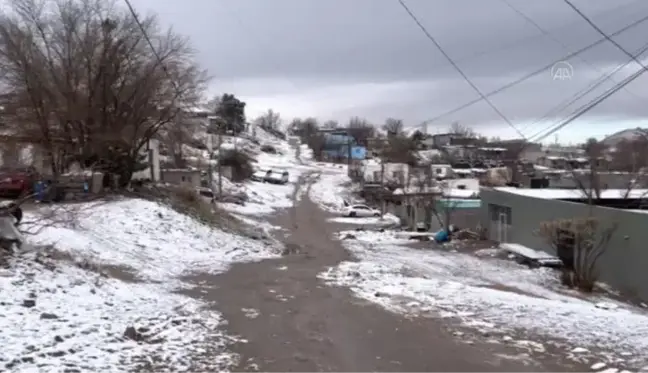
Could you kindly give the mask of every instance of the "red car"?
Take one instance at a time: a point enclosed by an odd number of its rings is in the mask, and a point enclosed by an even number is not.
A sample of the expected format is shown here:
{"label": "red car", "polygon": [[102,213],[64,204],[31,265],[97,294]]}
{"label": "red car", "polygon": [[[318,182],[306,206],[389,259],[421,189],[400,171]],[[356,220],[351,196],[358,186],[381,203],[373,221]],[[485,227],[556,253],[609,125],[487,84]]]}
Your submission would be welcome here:
{"label": "red car", "polygon": [[8,198],[17,198],[28,194],[32,192],[36,181],[38,178],[34,169],[30,168],[8,168],[4,167],[0,169],[0,196]]}

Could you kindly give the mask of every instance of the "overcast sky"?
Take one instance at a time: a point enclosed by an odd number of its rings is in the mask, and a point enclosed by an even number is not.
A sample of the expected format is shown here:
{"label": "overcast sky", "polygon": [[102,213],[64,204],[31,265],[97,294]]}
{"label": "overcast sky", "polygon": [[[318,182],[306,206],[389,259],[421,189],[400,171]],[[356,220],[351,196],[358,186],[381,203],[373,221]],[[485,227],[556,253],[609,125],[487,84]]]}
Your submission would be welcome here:
{"label": "overcast sky", "polygon": [[[234,93],[247,102],[247,114],[252,117],[270,108],[280,112],[285,119],[310,116],[344,122],[351,116],[364,117],[375,123],[382,123],[386,117],[402,118],[409,127],[417,125],[479,97],[416,25],[396,0],[131,0],[139,12],[156,11],[164,23],[191,38],[201,63],[212,74],[211,94]],[[492,91],[603,38],[562,0],[406,0],[407,5],[431,34],[482,92]],[[491,101],[525,136],[531,136],[563,118],[614,84],[608,80],[597,90],[546,120],[537,122],[547,113],[622,64],[630,62],[630,58],[610,43],[606,42],[566,61],[574,71],[570,80],[554,80],[550,69],[519,85],[494,96]],[[558,141],[565,142],[613,133],[622,127],[639,127],[648,113],[647,73],[589,113],[583,119],[558,133]],[[606,33],[612,33],[648,15],[648,0],[573,0],[575,4]],[[464,123],[489,136],[515,137],[517,133],[484,101],[428,124],[428,132],[443,132],[453,120]],[[630,52],[635,53],[647,44],[648,24],[647,20],[614,39]],[[612,77],[617,82],[641,68],[636,63],[630,63]],[[548,34],[542,32],[520,13],[531,19]]]}

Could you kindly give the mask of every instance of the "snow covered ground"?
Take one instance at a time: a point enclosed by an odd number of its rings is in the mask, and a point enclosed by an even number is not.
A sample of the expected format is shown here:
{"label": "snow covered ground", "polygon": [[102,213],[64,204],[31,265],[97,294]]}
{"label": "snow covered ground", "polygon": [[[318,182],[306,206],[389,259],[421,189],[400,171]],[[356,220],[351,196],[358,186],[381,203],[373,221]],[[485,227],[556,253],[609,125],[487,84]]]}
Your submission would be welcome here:
{"label": "snow covered ground", "polygon": [[[304,154],[298,159],[295,147],[290,146],[288,142],[277,138],[258,128],[255,136],[261,145],[251,146],[251,151],[255,153],[254,158],[256,159],[255,168],[262,170],[285,170],[289,172],[289,182],[284,185],[280,185],[254,181],[250,181],[232,186],[229,190],[236,190],[246,193],[249,199],[244,205],[225,203],[220,205],[225,209],[238,214],[252,216],[260,216],[270,214],[277,210],[291,207],[293,194],[296,188],[300,188],[299,181],[301,176],[305,173],[314,169],[310,164],[310,153],[304,147]],[[278,150],[276,154],[259,151],[262,145],[269,145]]]}
{"label": "snow covered ground", "polygon": [[[220,315],[197,300],[177,294],[177,290],[192,286],[183,282],[181,277],[194,272],[222,273],[233,262],[258,260],[275,256],[275,250],[268,243],[245,238],[213,229],[157,203],[133,199],[75,205],[73,215],[77,217],[63,225],[47,226],[47,221],[39,220],[40,229],[29,238],[35,245],[53,245],[56,249],[28,249],[18,256],[9,258],[9,268],[0,270],[0,287],[2,294],[0,305],[0,370],[12,372],[59,372],[68,371],[117,372],[133,371],[140,368],[158,372],[201,371],[223,371],[237,359],[225,347],[233,339],[220,331],[223,321]],[[25,221],[40,218],[37,212],[26,215]]]}
{"label": "snow covered ground", "polygon": [[400,219],[394,215],[390,214],[386,214],[382,217],[352,217],[344,216],[334,217],[327,220],[338,223],[346,224],[361,225],[370,225],[379,226],[396,225],[400,225]]}
{"label": "snow covered ground", "polygon": [[648,363],[648,316],[645,310],[614,301],[601,296],[586,297],[560,289],[557,277],[550,269],[530,269],[515,263],[492,258],[484,259],[473,255],[433,250],[417,250],[397,245],[402,242],[395,236],[390,238],[389,233],[357,232],[341,232],[342,238],[349,234],[355,235],[355,239],[345,239],[344,244],[358,257],[359,262],[344,262],[319,276],[330,284],[350,287],[358,297],[377,303],[391,311],[416,316],[447,318],[479,333],[500,339],[504,343],[514,343],[520,339],[541,340],[535,344],[537,350],[544,350],[542,343],[551,344],[565,350],[565,354],[575,360],[606,363],[610,366],[640,368]]}

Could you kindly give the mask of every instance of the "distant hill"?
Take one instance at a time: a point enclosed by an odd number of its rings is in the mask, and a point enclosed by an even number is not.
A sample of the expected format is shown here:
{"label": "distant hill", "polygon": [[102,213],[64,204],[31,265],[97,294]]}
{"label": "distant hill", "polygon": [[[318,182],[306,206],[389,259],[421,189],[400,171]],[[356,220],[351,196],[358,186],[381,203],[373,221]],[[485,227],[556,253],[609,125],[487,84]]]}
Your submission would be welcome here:
{"label": "distant hill", "polygon": [[631,140],[635,138],[640,136],[644,136],[648,133],[648,129],[634,128],[630,129],[627,129],[620,131],[608,136],[601,141],[608,147],[613,147],[617,146],[620,141],[625,140]]}

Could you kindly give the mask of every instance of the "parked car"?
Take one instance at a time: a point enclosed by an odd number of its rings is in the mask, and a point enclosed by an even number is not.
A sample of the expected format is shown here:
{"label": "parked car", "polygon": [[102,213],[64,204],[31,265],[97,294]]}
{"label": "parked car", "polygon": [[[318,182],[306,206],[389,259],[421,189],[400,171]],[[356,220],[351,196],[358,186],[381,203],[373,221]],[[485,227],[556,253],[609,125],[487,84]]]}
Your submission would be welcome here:
{"label": "parked car", "polygon": [[270,170],[267,174],[265,180],[267,182],[277,184],[284,184],[288,183],[289,179],[289,175],[288,171],[282,170]]}
{"label": "parked car", "polygon": [[16,198],[31,193],[38,178],[36,171],[32,168],[10,168],[4,167],[0,169],[0,196],[10,198]]}
{"label": "parked car", "polygon": [[363,217],[380,216],[381,214],[380,210],[373,209],[365,205],[358,204],[352,205],[345,208],[344,212],[344,216],[353,217]]}
{"label": "parked car", "polygon": [[269,170],[261,170],[254,172],[251,178],[254,181],[262,182],[266,182],[268,177],[268,175],[272,172]]}

